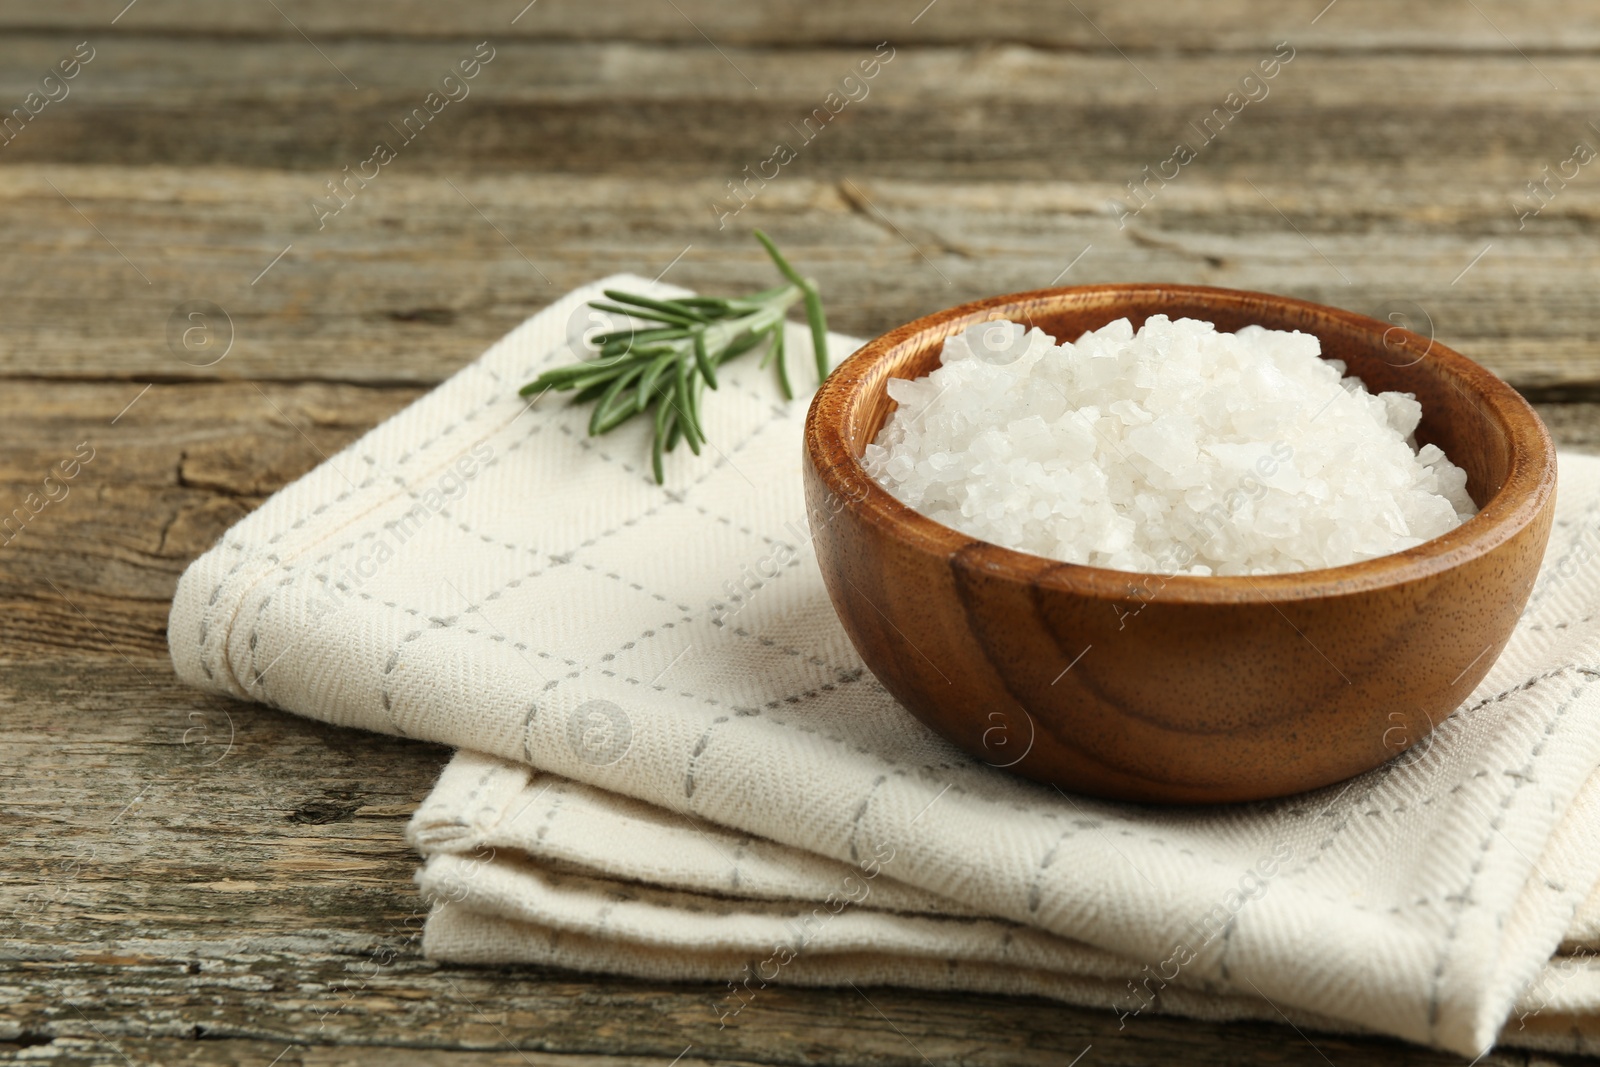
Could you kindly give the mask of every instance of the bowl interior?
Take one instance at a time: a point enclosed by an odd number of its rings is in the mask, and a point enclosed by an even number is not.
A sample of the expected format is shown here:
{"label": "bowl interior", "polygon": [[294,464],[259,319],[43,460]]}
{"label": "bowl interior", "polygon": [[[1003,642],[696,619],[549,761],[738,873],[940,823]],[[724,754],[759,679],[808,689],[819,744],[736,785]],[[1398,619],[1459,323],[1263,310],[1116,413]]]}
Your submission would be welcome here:
{"label": "bowl interior", "polygon": [[1151,314],[1202,319],[1229,333],[1252,323],[1277,330],[1299,330],[1319,337],[1323,358],[1340,360],[1374,392],[1400,391],[1414,394],[1422,406],[1422,420],[1415,437],[1419,444],[1434,443],[1468,473],[1468,492],[1481,509],[1507,484],[1516,461],[1514,424],[1519,416],[1532,416],[1531,409],[1494,375],[1434,341],[1389,323],[1310,303],[1262,294],[1194,287],[1104,286],[1016,295],[955,309],[956,314],[933,316],[887,336],[891,348],[867,367],[845,418],[844,437],[856,460],[876,437],[895,405],[886,392],[889,377],[917,378],[937,368],[944,339],[974,324],[1003,318],[1035,326],[1062,342],[1075,341],[1081,334],[1126,316],[1137,330]]}

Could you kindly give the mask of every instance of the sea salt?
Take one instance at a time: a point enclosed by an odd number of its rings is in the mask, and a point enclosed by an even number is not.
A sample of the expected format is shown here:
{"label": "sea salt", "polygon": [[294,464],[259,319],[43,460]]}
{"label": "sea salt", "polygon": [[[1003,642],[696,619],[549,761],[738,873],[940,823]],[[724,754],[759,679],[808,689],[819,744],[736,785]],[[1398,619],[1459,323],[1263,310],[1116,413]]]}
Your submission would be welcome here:
{"label": "sea salt", "polygon": [[1418,448],[1413,437],[1422,409],[1411,393],[1372,393],[1337,360],[1323,360],[1315,336],[1248,326],[1230,335],[1203,321],[1157,315],[1135,332],[1125,318],[1062,345],[1041,331],[1003,320],[979,324],[946,340],[939,368],[917,380],[890,379],[887,392],[898,405],[863,458],[867,471],[894,496],[938,522],[990,543],[1064,561],[1128,571],[1202,575],[1253,575],[1338,566],[1403,550],[1452,530],[1477,511],[1466,491],[1466,474],[1431,443]]}

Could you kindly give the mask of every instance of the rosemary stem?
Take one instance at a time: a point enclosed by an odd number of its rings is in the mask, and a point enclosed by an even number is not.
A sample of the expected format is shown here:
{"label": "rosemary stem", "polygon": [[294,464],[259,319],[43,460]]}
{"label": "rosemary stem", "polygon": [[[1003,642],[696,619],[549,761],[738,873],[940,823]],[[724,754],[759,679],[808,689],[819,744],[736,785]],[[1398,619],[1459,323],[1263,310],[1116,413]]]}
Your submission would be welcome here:
{"label": "rosemary stem", "polygon": [[701,409],[702,390],[718,388],[718,367],[741,354],[765,345],[762,367],[773,361],[783,396],[793,398],[788,370],[785,332],[789,310],[802,301],[811,334],[819,381],[827,375],[826,326],[816,284],[796,271],[765,234],[754,233],[785,281],[782,285],[737,297],[694,296],[663,298],[607,289],[604,300],[590,300],[589,308],[626,317],[621,323],[586,340],[595,357],[545,371],[521,390],[522,396],[554,389],[574,393],[572,403],[597,402],[588,426],[589,435],[601,435],[644,413],[653,424],[650,468],[658,484],[664,479],[663,458],[682,439],[697,455],[707,439]]}

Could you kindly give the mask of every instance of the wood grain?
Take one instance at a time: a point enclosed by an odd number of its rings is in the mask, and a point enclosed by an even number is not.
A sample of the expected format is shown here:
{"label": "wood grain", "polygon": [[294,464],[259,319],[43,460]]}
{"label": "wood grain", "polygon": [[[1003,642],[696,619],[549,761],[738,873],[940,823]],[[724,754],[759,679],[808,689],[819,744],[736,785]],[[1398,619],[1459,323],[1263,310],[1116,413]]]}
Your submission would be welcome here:
{"label": "wood grain", "polygon": [[[1589,3],[1504,0],[1046,3],[646,0],[220,4],[188,0],[0,0],[0,114],[20,104],[46,68],[85,38],[98,50],[64,101],[51,104],[0,152],[0,520],[85,440],[96,457],[0,551],[0,1060],[57,1063],[423,1064],[990,1063],[1100,1063],[1453,1063],[1452,1058],[1393,1044],[1145,1016],[1120,1033],[1113,1017],[1036,1002],[909,993],[778,990],[735,1029],[708,1026],[714,990],[542,972],[434,968],[415,951],[416,898],[400,827],[446,757],[444,751],[201,697],[175,684],[165,659],[164,618],[182,567],[268,494],[440,381],[563,290],[615,270],[656,275],[694,287],[732,292],[766,269],[746,230],[764,226],[825,289],[834,326],[867,336],[962,300],[1061,282],[1170,281],[1266,289],[1365,312],[1390,309],[1430,319],[1440,339],[1549,401],[1600,400],[1593,292],[1600,191],[1587,169],[1520,228],[1512,198],[1594,132],[1600,18]],[[465,101],[453,104],[321,230],[309,204],[474,43],[499,49]],[[1155,201],[1119,228],[1110,202],[1283,39],[1297,58]],[[747,164],[755,167],[875,44],[898,49],[863,101],[851,104],[721,231],[712,205]],[[183,363],[167,339],[174,307],[208,299],[232,316],[234,346],[219,364]],[[1557,440],[1600,451],[1600,405],[1542,403]],[[1498,1052],[1483,1063],[1557,1062]]]}
{"label": "wood grain", "polygon": [[[833,327],[867,336],[961,301],[1050,284],[1164,280],[1273,291],[1370,314],[1399,310],[1519,386],[1571,399],[1600,396],[1600,364],[1593,358],[1592,283],[1600,253],[1585,235],[1600,216],[1600,186],[1573,185],[1522,233],[1508,205],[1478,179],[1374,189],[1367,181],[1330,182],[1308,191],[1301,181],[1178,181],[1121,230],[1106,209],[1111,183],[1000,181],[957,183],[855,178],[821,181],[794,176],[773,184],[725,231],[711,225],[716,180],[655,181],[569,176],[458,176],[384,175],[320,232],[308,207],[317,177],[273,172],[166,168],[57,168],[0,166],[0,239],[23,254],[0,259],[9,326],[0,336],[0,374],[124,380],[319,379],[381,384],[438,382],[557,295],[600,275],[628,270],[709,291],[735,292],[770,269],[746,227],[762,225],[822,284]],[[231,316],[234,348],[215,366],[193,366],[176,355],[167,331],[175,308],[191,300],[211,300]]]}
{"label": "wood grain", "polygon": [[[894,57],[809,141],[797,128],[873,53],[881,38],[849,46],[773,47],[677,43],[504,41],[458,103],[449,103],[407,144],[398,125],[477,42],[349,39],[312,47],[292,34],[277,40],[138,37],[102,39],[65,99],[46,107],[0,149],[5,162],[263,167],[321,171],[312,188],[367,159],[379,138],[396,144],[405,171],[481,170],[718,177],[718,186],[771,155],[778,140],[791,142],[801,158],[790,167],[811,177],[840,172],[933,179],[1129,180],[1171,155],[1177,138],[1199,142],[1198,126],[1283,39],[1236,53],[1046,49],[1019,43],[890,45]],[[1248,169],[1251,176],[1400,175],[1419,186],[1457,178],[1459,169],[1506,170],[1508,196],[1587,136],[1600,71],[1582,54],[1429,51],[1397,55],[1322,50],[1295,36],[1293,57],[1205,150],[1207,171]],[[58,34],[8,33],[0,41],[0,91],[7,115],[76,41]]]}
{"label": "wood grain", "polygon": [[1047,0],[998,0],[980,5],[916,0],[869,5],[840,0],[784,0],[758,5],[730,5],[711,0],[677,0],[675,7],[646,0],[618,0],[600,5],[559,0],[480,0],[443,7],[428,0],[396,0],[380,5],[329,4],[311,0],[276,0],[276,6],[208,3],[204,0],[142,0],[124,14],[127,0],[67,0],[46,6],[27,0],[0,2],[0,29],[55,32],[162,33],[210,40],[235,37],[299,39],[300,31],[319,40],[348,38],[463,38],[484,36],[570,40],[632,40],[703,44],[702,32],[722,44],[874,43],[885,38],[922,43],[1020,41],[1061,49],[1173,49],[1224,50],[1270,46],[1288,34],[1314,28],[1329,47],[1371,50],[1535,51],[1585,51],[1600,44],[1592,6],[1573,0],[1526,6],[1515,0],[1426,0],[1400,7],[1377,0],[1343,0],[1332,10],[1325,0],[1219,0],[1155,5],[1084,2],[1074,11]]}

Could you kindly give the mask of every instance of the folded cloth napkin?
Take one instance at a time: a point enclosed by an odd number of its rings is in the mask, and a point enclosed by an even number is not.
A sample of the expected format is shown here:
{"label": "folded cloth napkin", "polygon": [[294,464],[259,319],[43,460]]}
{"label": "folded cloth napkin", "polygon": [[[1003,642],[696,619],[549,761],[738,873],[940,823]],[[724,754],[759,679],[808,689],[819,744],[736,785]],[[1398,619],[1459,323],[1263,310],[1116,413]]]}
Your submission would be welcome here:
{"label": "folded cloth napkin", "polygon": [[[1337,1031],[1363,1030],[1351,1020],[1282,1003],[1257,979],[1235,986],[1185,972],[1182,952],[1157,963],[1144,963],[932,894],[893,879],[893,854],[862,868],[707,823],[682,810],[644,803],[495,757],[459,752],[410,824],[408,838],[428,858],[419,880],[434,906],[423,935],[428,956],[463,963],[529,963],[717,983],[714,1020],[725,1027],[749,1008],[758,1015],[762,991],[776,985],[878,984],[1041,996],[1110,1009],[1125,1028],[1142,1013],[1172,1012],[1208,1019],[1257,1019]],[[1557,1051],[1593,1052],[1600,1041],[1600,891],[1573,915],[1558,952],[1517,997],[1499,1042]],[[1275,872],[1199,917],[1187,945],[1229,939],[1231,921],[1265,893]],[[1573,810],[1570,819],[1600,819],[1600,789],[1589,787],[1585,811]],[[1307,807],[1327,816],[1325,798],[1305,797]]]}
{"label": "folded cloth napkin", "polygon": [[728,1014],[757,997],[762,982],[878,983],[1042,994],[1132,1015],[1155,1010],[1366,1028],[1476,1056],[1497,1039],[1579,1047],[1600,1023],[1594,888],[1600,877],[1600,622],[1595,621],[1600,460],[1563,455],[1557,528],[1543,574],[1513,641],[1470,700],[1407,755],[1352,781],[1299,797],[1219,808],[1155,808],[1080,797],[1016,778],[958,752],[900,709],[863,667],[833,615],[811,552],[800,483],[802,401],[785,404],[752,359],[728,367],[704,407],[710,443],[702,456],[673,453],[663,488],[648,475],[646,425],[587,439],[584,412],[550,396],[530,406],[515,391],[542,369],[576,357],[602,287],[680,292],[624,275],[573,292],[528,321],[440,387],[274,497],[189,568],[179,584],[168,631],[177,672],[194,684],[331,722],[444,742],[484,755],[459,755],[411,826],[435,901],[424,947],[441,960],[544,962],[586,969],[725,981]]}

